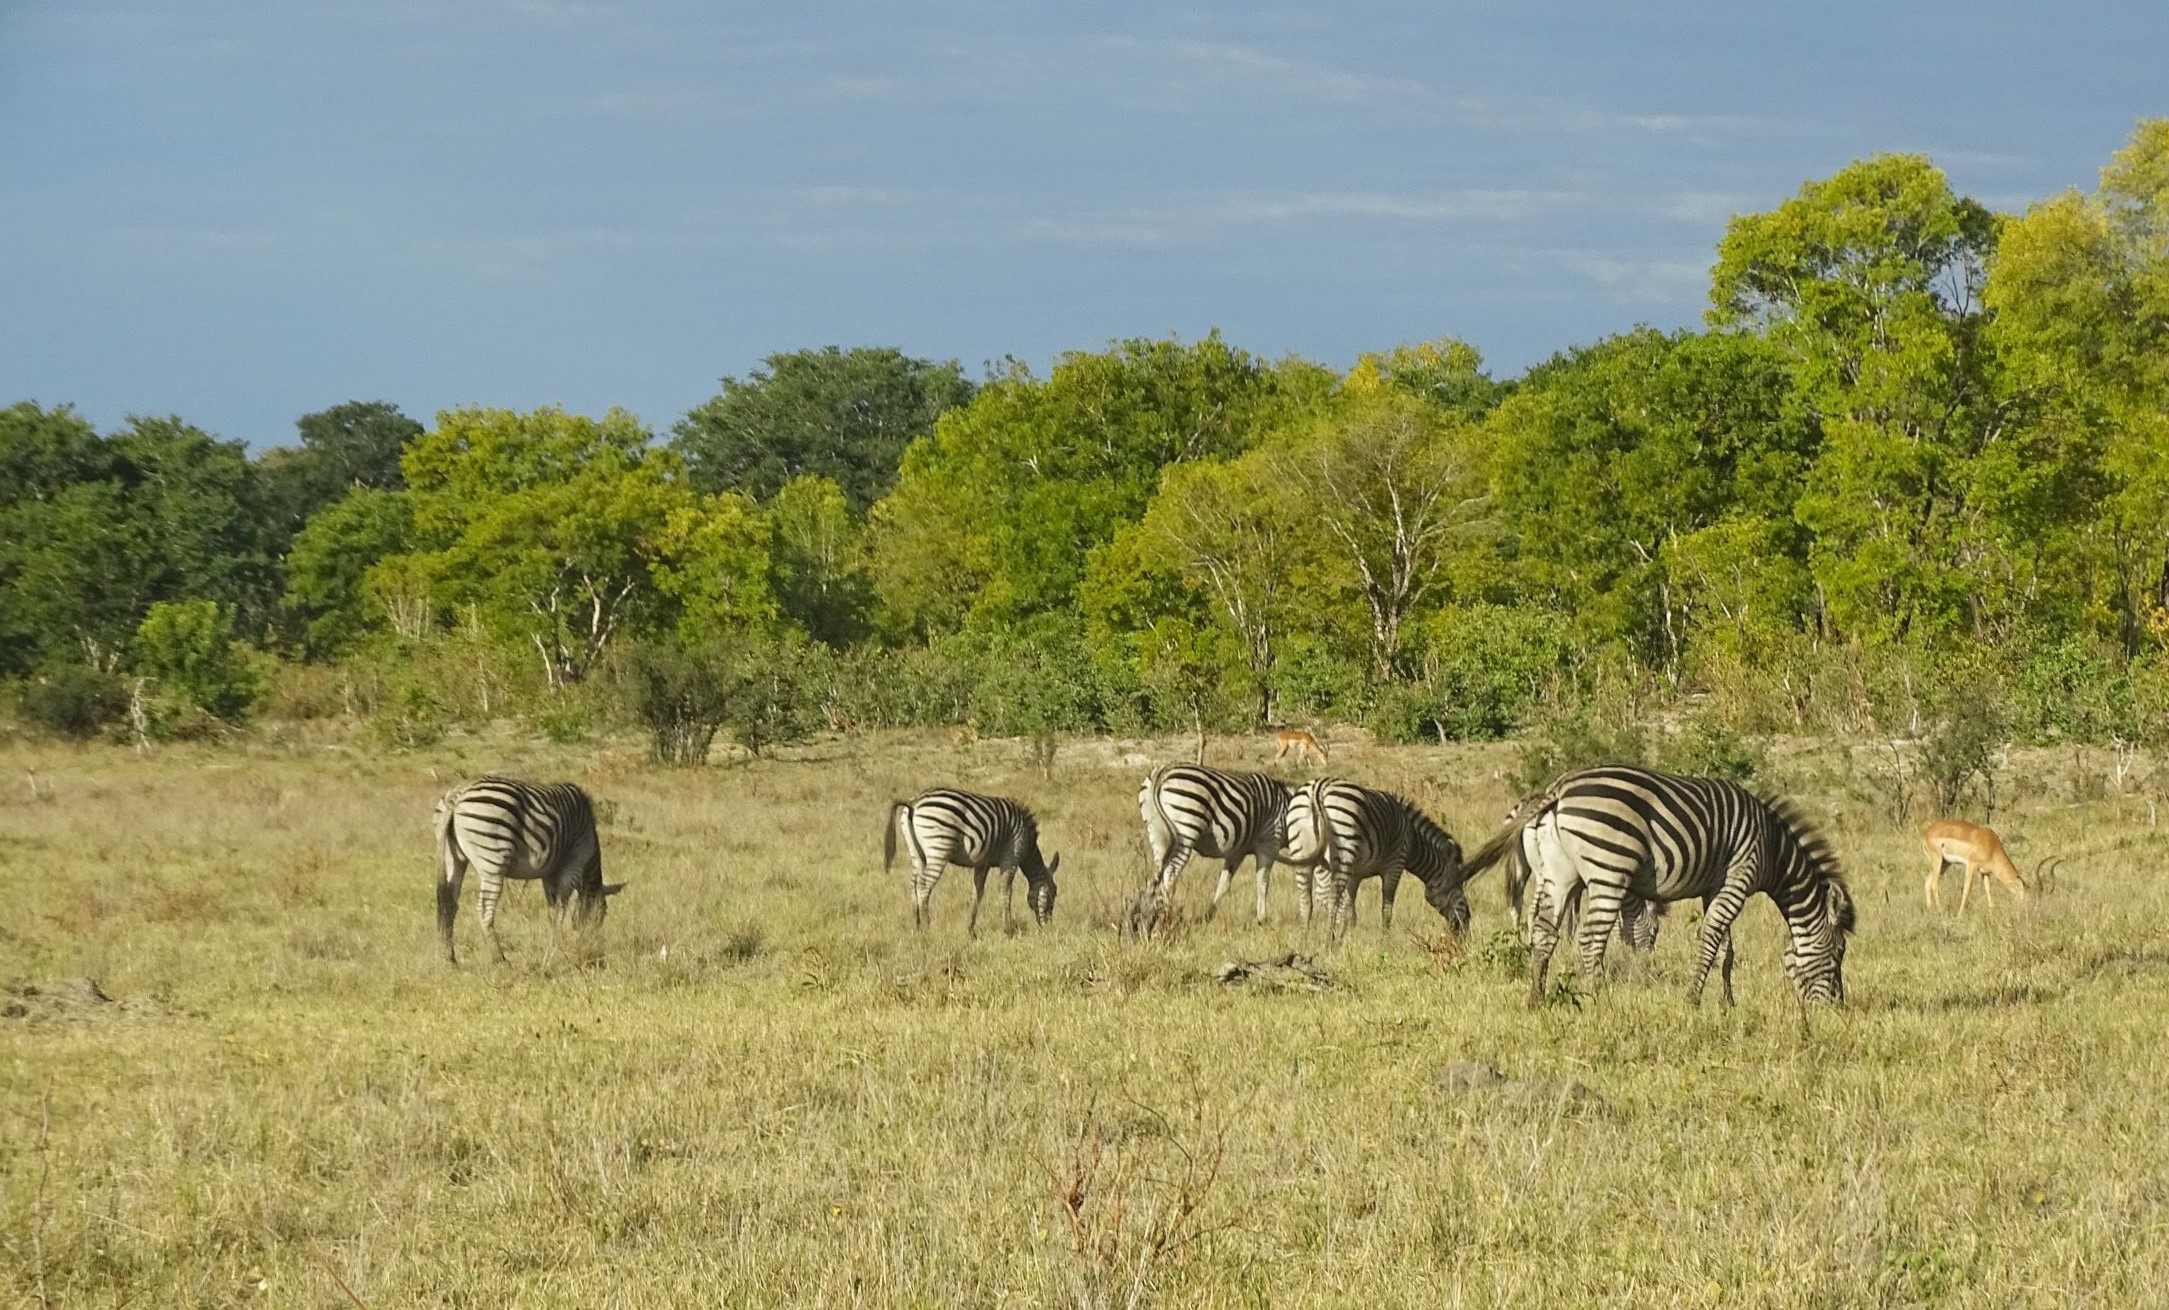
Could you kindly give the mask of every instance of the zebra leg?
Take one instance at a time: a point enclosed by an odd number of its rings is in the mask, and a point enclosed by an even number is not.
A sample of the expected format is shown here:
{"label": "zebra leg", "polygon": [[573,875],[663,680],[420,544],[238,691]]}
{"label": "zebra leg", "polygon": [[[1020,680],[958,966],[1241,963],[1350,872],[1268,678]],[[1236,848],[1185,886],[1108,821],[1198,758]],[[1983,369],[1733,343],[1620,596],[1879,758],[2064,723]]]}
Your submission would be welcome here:
{"label": "zebra leg", "polygon": [[454,936],[454,927],[467,861],[454,844],[446,843],[444,852],[445,868],[437,889],[437,918],[442,951],[447,964],[457,964]]}
{"label": "zebra leg", "polygon": [[1017,929],[1014,917],[1014,887],[1019,867],[1012,865],[1004,867],[1005,882],[1004,887],[1004,931],[1006,935],[1014,935]]}
{"label": "zebra leg", "polygon": [[1389,936],[1395,898],[1402,872],[1397,869],[1381,874],[1381,938]]}
{"label": "zebra leg", "polygon": [[1274,850],[1269,844],[1263,850],[1254,851],[1256,890],[1254,923],[1258,926],[1264,926],[1268,920],[1268,888],[1270,875],[1274,865]]}
{"label": "zebra leg", "polygon": [[968,936],[976,936],[976,926],[984,894],[990,866],[980,864],[973,869],[975,887],[973,904],[968,924]]}
{"label": "zebra leg", "polygon": [[937,850],[920,847],[914,835],[913,848],[914,869],[912,891],[915,928],[923,932],[931,926],[930,897],[946,866],[950,847],[939,843]]}
{"label": "zebra leg", "polygon": [[478,896],[480,921],[484,935],[489,944],[495,962],[504,963],[506,959],[495,925],[497,904],[503,889],[503,876],[500,870],[484,868],[481,873]]}
{"label": "zebra leg", "polygon": [[1330,945],[1337,945],[1345,934],[1354,917],[1357,886],[1357,881],[1351,876],[1336,870],[1332,877],[1333,902],[1328,941]]}
{"label": "zebra leg", "polygon": [[1559,938],[1559,909],[1554,903],[1552,890],[1543,880],[1536,884],[1533,906],[1528,921],[1531,954],[1531,985],[1527,1000],[1528,1007],[1533,1010],[1542,1005],[1550,960]]}
{"label": "zebra leg", "polygon": [[1155,932],[1169,911],[1174,879],[1188,863],[1192,853],[1188,843],[1176,839],[1171,843],[1166,856],[1161,862],[1149,890],[1149,902],[1142,907],[1144,934],[1148,936]]}
{"label": "zebra leg", "polygon": [[1605,881],[1593,881],[1584,884],[1575,936],[1581,972],[1588,978],[1590,987],[1600,985],[1603,979],[1603,965],[1613,931],[1620,918],[1624,899],[1628,894],[1623,887]]}
{"label": "zebra leg", "polygon": [[1227,858],[1221,871],[1205,917],[1207,922],[1211,922],[1216,915],[1218,906],[1231,885],[1233,876],[1242,858],[1240,853]]}
{"label": "zebra leg", "polygon": [[[1732,924],[1751,893],[1751,887],[1745,878],[1734,876],[1706,901],[1699,955],[1689,992],[1690,1005],[1699,1006],[1708,972],[1718,961],[1720,950],[1727,956],[1726,976],[1729,980]],[[1728,980],[1726,986],[1726,1004],[1733,1004]]]}

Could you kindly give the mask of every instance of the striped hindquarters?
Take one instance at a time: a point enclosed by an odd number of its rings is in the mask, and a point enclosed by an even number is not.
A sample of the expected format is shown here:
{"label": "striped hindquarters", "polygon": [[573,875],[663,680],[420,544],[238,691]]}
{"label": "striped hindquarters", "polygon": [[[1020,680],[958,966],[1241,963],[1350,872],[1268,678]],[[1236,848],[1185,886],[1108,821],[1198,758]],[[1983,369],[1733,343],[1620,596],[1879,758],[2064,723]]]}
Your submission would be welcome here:
{"label": "striped hindquarters", "polygon": [[1675,775],[1635,766],[1606,766],[1577,772],[1555,783],[1553,807],[1559,827],[1579,838],[1593,872],[1633,894],[1652,901],[1665,902],[1714,895],[1735,865],[1756,855],[1769,836],[1773,816],[1767,804],[1733,782]]}
{"label": "striped hindquarters", "polygon": [[572,783],[535,784],[497,775],[486,775],[448,794],[441,826],[456,841],[461,853],[483,872],[516,879],[546,877],[561,872],[561,865],[594,849],[597,843],[593,804],[582,788]]}
{"label": "striped hindquarters", "polygon": [[1425,885],[1427,900],[1462,931],[1471,918],[1462,888],[1463,868],[1460,845],[1414,804],[1397,795],[1340,779],[1318,779],[1295,793],[1287,810],[1287,841],[1291,854],[1321,860],[1341,888],[1372,877],[1394,878],[1404,871],[1415,874]]}
{"label": "striped hindquarters", "polygon": [[1157,826],[1165,835],[1168,849],[1225,858],[1280,846],[1282,818],[1292,792],[1287,783],[1262,773],[1222,771],[1195,765],[1178,764],[1162,767],[1147,779],[1140,796],[1140,809],[1149,829]]}
{"label": "striped hindquarters", "polygon": [[1027,808],[1012,800],[953,789],[933,789],[921,794],[906,806],[906,823],[917,846],[929,862],[974,866],[1021,867],[1032,873],[1039,867],[1038,832],[1035,818]]}

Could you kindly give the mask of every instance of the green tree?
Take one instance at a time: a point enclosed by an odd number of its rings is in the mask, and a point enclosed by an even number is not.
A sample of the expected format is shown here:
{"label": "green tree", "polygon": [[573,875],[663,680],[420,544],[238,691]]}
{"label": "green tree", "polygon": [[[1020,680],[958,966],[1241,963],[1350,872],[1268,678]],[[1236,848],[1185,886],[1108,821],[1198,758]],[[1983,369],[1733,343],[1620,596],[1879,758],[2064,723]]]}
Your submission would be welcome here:
{"label": "green tree", "polygon": [[265,549],[265,526],[255,473],[238,443],[221,442],[177,419],[133,418],[121,432],[103,438],[67,408],[47,411],[27,402],[0,411],[0,673],[75,661],[110,670],[116,665],[151,604],[161,600],[205,598],[227,605],[242,630],[260,631],[273,614],[275,572]]}
{"label": "green tree", "polygon": [[361,488],[330,504],[311,518],[292,545],[284,564],[287,581],[281,608],[298,630],[300,650],[312,658],[323,659],[339,654],[384,617],[366,595],[363,584],[370,570],[386,559],[404,553],[412,546],[414,525],[412,504],[404,491]]}
{"label": "green tree", "polygon": [[2039,204],[2005,226],[1985,294],[2006,390],[2039,434],[2021,467],[2005,471],[2009,489],[2033,494],[2017,502],[2049,526],[2031,583],[2044,598],[2063,597],[2078,610],[2073,625],[2097,615],[2129,654],[2150,646],[2157,616],[2169,605],[2169,119],[2143,120],[2105,171],[2092,197],[2069,191]]}
{"label": "green tree", "polygon": [[1981,343],[1983,277],[1995,244],[1996,220],[1982,205],[1953,194],[1943,174],[1918,155],[1892,155],[1853,164],[1827,180],[1812,182],[1774,212],[1734,218],[1721,244],[1712,286],[1713,324],[1759,328],[1788,352],[1824,440],[1796,514],[1816,534],[1810,565],[1826,605],[1824,619],[1841,632],[1890,637],[1983,634],[1991,618],[1978,589],[1977,554],[1989,536],[1975,501],[1972,461],[2004,430]]}
{"label": "green tree", "polygon": [[[1810,597],[1805,571],[1808,535],[1793,519],[1819,431],[1794,387],[1783,349],[1744,332],[1666,335],[1643,329],[1562,354],[1532,370],[1489,422],[1491,477],[1506,543],[1525,594],[1573,618],[1587,641],[1621,643],[1650,663],[1676,668],[1691,625],[1736,628],[1741,623],[1792,625]],[[1745,557],[1720,548],[1750,541],[1756,549]]]}
{"label": "green tree", "polygon": [[533,646],[552,689],[581,680],[621,630],[661,615],[656,574],[667,533],[693,537],[685,516],[698,508],[674,453],[650,450],[648,433],[631,414],[614,410],[599,421],[550,408],[528,413],[478,408],[440,413],[437,426],[409,445],[404,463],[414,517],[415,554],[389,557],[371,569],[364,584],[386,598],[419,581],[438,607],[470,605],[500,637]]}
{"label": "green tree", "polygon": [[855,513],[862,513],[892,488],[904,448],[930,432],[941,413],[969,402],[973,389],[955,361],[938,363],[909,357],[892,348],[828,348],[772,355],[746,378],[723,377],[720,394],[689,412],[675,427],[674,444],[686,461],[695,485],[705,491],[741,491],[764,503],[801,475],[820,475],[838,486]]}
{"label": "green tree", "polygon": [[275,531],[284,539],[298,533],[313,515],[354,490],[397,490],[406,486],[400,462],[406,445],[425,430],[391,403],[354,401],[303,416],[297,423],[299,445],[267,449],[257,461],[266,507]]}
{"label": "green tree", "polygon": [[791,480],[774,497],[766,510],[772,545],[775,595],[784,613],[820,641],[840,647],[865,635],[871,597],[865,574],[863,532],[839,486],[824,476],[809,474]]}
{"label": "green tree", "polygon": [[242,645],[234,639],[230,613],[213,601],[199,600],[153,603],[134,637],[133,662],[139,672],[158,681],[168,694],[185,705],[229,721],[238,720],[261,693],[262,685]]}
{"label": "green tree", "polygon": [[1487,498],[1475,428],[1454,414],[1391,388],[1375,387],[1361,374],[1353,376],[1332,410],[1274,445],[1272,459],[1275,481],[1300,492],[1302,516],[1318,525],[1368,613],[1371,670],[1374,677],[1386,681],[1401,673],[1404,629],[1411,614],[1433,594],[1458,546],[1470,540]]}
{"label": "green tree", "polygon": [[1000,624],[1073,609],[1086,555],[1142,514],[1169,464],[1238,455],[1291,410],[1316,400],[1319,369],[1296,362],[1271,367],[1225,344],[1216,333],[1198,342],[1131,340],[1100,354],[1065,354],[1043,382],[1019,368],[984,385],[969,406],[945,414],[932,435],[907,449],[896,490],[871,517],[871,572],[885,627],[892,635],[946,631],[970,622]]}

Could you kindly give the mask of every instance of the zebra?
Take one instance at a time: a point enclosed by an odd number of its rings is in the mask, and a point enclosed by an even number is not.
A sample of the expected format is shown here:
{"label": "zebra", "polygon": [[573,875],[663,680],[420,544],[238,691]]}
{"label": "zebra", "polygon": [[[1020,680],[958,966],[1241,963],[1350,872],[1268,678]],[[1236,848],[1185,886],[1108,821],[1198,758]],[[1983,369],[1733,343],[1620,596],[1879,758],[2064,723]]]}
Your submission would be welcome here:
{"label": "zebra", "polygon": [[446,792],[435,808],[434,823],[443,872],[437,888],[438,927],[445,961],[455,964],[454,925],[465,875],[470,864],[478,870],[480,923],[497,963],[506,957],[495,929],[496,906],[506,879],[541,879],[553,924],[561,921],[568,903],[574,905],[576,924],[602,921],[609,897],[621,891],[624,884],[605,884],[592,802],[583,788],[571,783],[536,784],[492,773]]}
{"label": "zebra", "polygon": [[[1618,932],[1629,948],[1645,954],[1654,951],[1665,906],[1642,898],[1629,892],[1622,897]],[[1525,911],[1525,891],[1531,872],[1529,860],[1520,843],[1512,843],[1505,852],[1505,887],[1511,921],[1515,930],[1526,935],[1529,931],[1528,917]],[[1508,809],[1502,822],[1515,826],[1525,810],[1532,813],[1550,798],[1548,789],[1520,801]],[[1578,898],[1565,909],[1558,926],[1563,935],[1574,936],[1580,902]]]}
{"label": "zebra", "polygon": [[[1465,879],[1460,845],[1417,807],[1400,796],[1337,778],[1320,778],[1306,785],[1291,798],[1286,817],[1288,855],[1321,863],[1333,895],[1328,941],[1339,941],[1353,915],[1357,884],[1376,875],[1381,881],[1381,931],[1389,931],[1397,888],[1404,871],[1415,873],[1424,884],[1426,900],[1446,918],[1457,935],[1467,932],[1471,915],[1463,887]],[[1310,916],[1308,903],[1303,906],[1306,924]]]}
{"label": "zebra", "polygon": [[1844,1000],[1843,958],[1856,918],[1854,902],[1829,844],[1789,803],[1762,799],[1730,781],[1678,776],[1636,766],[1612,765],[1572,772],[1521,809],[1521,815],[1469,857],[1470,877],[1515,850],[1533,868],[1537,889],[1530,920],[1532,1007],[1541,1003],[1546,972],[1565,916],[1579,906],[1577,942],[1584,971],[1594,976],[1629,895],[1655,904],[1700,897],[1705,907],[1701,941],[1688,999],[1698,1006],[1708,973],[1721,954],[1724,1000],[1733,1004],[1731,925],[1747,899],[1758,892],[1769,895],[1786,920],[1790,937],[1782,961],[1803,1002]]}
{"label": "zebra", "polygon": [[891,804],[884,840],[884,870],[893,868],[900,831],[913,863],[912,897],[915,926],[922,930],[930,925],[929,899],[945,867],[952,863],[974,869],[975,891],[968,933],[974,935],[989,871],[998,866],[1005,872],[1004,931],[1014,931],[1014,882],[1020,868],[1028,881],[1028,903],[1042,927],[1050,923],[1056,897],[1055,877],[1061,855],[1048,862],[1041,856],[1036,818],[1017,801],[952,789],[931,789],[910,801],[896,801]]}
{"label": "zebra", "polygon": [[[1194,853],[1225,861],[1206,916],[1212,918],[1243,858],[1252,857],[1256,865],[1255,922],[1266,923],[1269,876],[1276,859],[1285,859],[1283,817],[1293,789],[1286,782],[1263,773],[1222,771],[1191,764],[1164,765],[1143,779],[1138,800],[1156,872],[1133,908],[1132,918],[1151,926],[1167,911],[1174,881]],[[1310,865],[1296,861],[1294,868],[1299,902],[1307,920],[1312,891]]]}

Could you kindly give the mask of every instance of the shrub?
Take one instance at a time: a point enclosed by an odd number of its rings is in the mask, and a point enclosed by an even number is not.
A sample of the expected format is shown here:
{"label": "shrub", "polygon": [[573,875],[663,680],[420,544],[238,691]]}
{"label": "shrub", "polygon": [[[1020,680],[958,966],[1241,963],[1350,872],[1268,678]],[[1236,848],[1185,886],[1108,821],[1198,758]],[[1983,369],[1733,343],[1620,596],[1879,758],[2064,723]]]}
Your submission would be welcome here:
{"label": "shrub", "polygon": [[225,721],[238,720],[263,692],[263,680],[245,648],[233,639],[231,613],[211,600],[153,603],[138,629],[133,644],[134,663],[142,673],[157,680],[164,692],[185,707],[196,708]]}
{"label": "shrub", "polygon": [[1514,781],[1525,795],[1540,790],[1565,773],[1602,764],[1640,764],[1646,761],[1646,742],[1638,726],[1626,715],[1600,717],[1586,709],[1553,719],[1538,737],[1525,746]]}
{"label": "shrub", "polygon": [[689,650],[672,644],[641,644],[627,649],[617,666],[618,677],[632,715],[649,731],[652,758],[666,765],[687,766],[705,763],[713,740],[727,718],[732,672],[713,650]]}
{"label": "shrub", "polygon": [[1659,763],[1663,768],[1685,774],[1722,779],[1745,785],[1767,770],[1769,745],[1766,739],[1736,733],[1713,718],[1699,717],[1691,722],[1677,735],[1664,742],[1659,752]]}
{"label": "shrub", "polygon": [[1563,623],[1554,615],[1534,609],[1475,604],[1439,611],[1422,626],[1424,675],[1412,682],[1381,689],[1373,701],[1368,723],[1378,737],[1391,741],[1500,739],[1525,721],[1545,691],[1571,669],[1576,652]]}
{"label": "shrub", "polygon": [[33,679],[22,689],[21,712],[23,719],[35,728],[56,736],[78,740],[90,739],[125,717],[129,703],[129,690],[124,680],[114,674],[82,666],[63,666]]}

